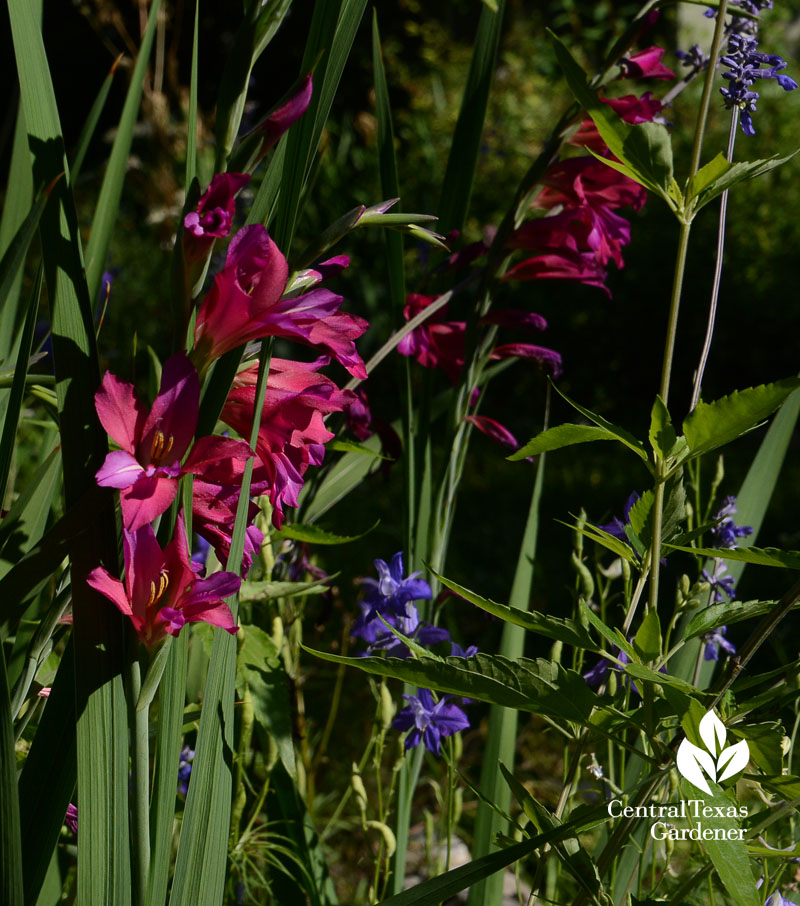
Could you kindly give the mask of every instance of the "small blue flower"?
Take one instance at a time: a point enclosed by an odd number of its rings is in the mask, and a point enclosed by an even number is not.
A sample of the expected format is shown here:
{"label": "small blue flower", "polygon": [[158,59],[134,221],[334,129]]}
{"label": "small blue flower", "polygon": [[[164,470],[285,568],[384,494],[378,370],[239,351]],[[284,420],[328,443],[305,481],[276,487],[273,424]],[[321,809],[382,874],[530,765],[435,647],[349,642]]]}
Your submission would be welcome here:
{"label": "small blue flower", "polygon": [[184,746],[181,752],[178,773],[178,791],[184,796],[187,794],[189,781],[192,771],[192,763],[196,752],[188,746]]}
{"label": "small blue flower", "polygon": [[797,906],[797,904],[785,898],[777,889],[765,902],[763,906]]}
{"label": "small blue flower", "polygon": [[737,526],[732,516],[737,513],[736,500],[735,496],[727,496],[724,504],[714,517],[716,523],[710,532],[714,541],[714,546],[732,549],[738,546],[737,539],[749,536],[753,533],[753,528],[749,526]]}
{"label": "small blue flower", "polygon": [[430,690],[420,688],[417,695],[403,695],[410,704],[397,714],[391,726],[402,732],[410,730],[405,740],[405,750],[415,747],[422,741],[431,753],[439,755],[441,738],[450,736],[470,726],[469,719],[463,710],[456,705],[449,703],[450,696],[444,694],[436,703]]}
{"label": "small blue flower", "polygon": [[714,571],[710,574],[705,568],[701,572],[701,576],[710,586],[713,593],[712,603],[720,603],[724,601],[726,595],[729,600],[736,599],[735,586],[735,581],[733,576],[729,575],[723,560],[719,558],[715,558],[714,563]]}
{"label": "small blue flower", "polygon": [[[383,650],[387,656],[405,659],[411,655],[407,645],[391,632],[367,602],[361,602],[362,614],[356,622],[350,636],[363,639],[369,645],[363,655],[370,655]],[[450,634],[446,629],[421,622],[417,608],[409,602],[406,606],[407,612],[402,617],[391,613],[381,614],[382,618],[401,633],[423,646],[431,646],[450,639]]]}
{"label": "small blue flower", "polygon": [[393,557],[390,565],[380,559],[375,559],[374,564],[379,576],[378,580],[370,578],[363,579],[362,584],[370,590],[364,600],[375,613],[379,612],[385,616],[387,612],[392,612],[398,616],[406,616],[406,605],[414,600],[429,599],[433,596],[427,581],[415,578],[421,574],[416,572],[404,578],[403,552],[398,552]]}
{"label": "small blue flower", "polygon": [[732,656],[736,654],[736,647],[724,637],[726,633],[726,626],[722,626],[717,629],[705,634],[703,638],[705,644],[704,659],[708,661],[712,660],[715,661],[719,660],[719,648],[722,648],[725,653]]}
{"label": "small blue flower", "polygon": [[608,523],[597,527],[616,538],[626,543],[629,543],[626,531],[626,526],[630,524],[630,512],[633,507],[640,498],[640,494],[634,490],[629,496],[625,504],[623,512],[623,521],[615,517]]}

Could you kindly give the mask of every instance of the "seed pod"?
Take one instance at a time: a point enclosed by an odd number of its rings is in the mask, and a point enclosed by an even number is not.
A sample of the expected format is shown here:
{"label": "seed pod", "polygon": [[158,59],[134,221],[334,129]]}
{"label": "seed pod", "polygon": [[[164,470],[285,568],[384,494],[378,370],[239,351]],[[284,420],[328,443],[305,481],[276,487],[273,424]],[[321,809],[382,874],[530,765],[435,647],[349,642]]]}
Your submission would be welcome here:
{"label": "seed pod", "polygon": [[368,802],[366,790],[357,765],[353,763],[350,781],[351,787],[354,791],[360,812],[365,815]]}
{"label": "seed pod", "polygon": [[387,851],[386,854],[388,858],[392,857],[396,850],[396,839],[392,830],[385,823],[374,820],[369,820],[365,822],[365,826],[379,831],[383,836]]}
{"label": "seed pod", "polygon": [[381,722],[383,730],[389,730],[396,712],[396,707],[391,695],[385,682],[382,682],[380,688],[380,704]]}

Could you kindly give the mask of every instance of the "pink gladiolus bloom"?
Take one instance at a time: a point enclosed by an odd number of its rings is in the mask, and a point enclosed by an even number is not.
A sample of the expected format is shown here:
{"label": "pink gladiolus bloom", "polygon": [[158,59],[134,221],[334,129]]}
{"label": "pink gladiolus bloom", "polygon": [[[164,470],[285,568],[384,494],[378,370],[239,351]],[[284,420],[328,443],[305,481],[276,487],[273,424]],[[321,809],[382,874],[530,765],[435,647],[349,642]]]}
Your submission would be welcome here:
{"label": "pink gladiolus bloom", "polygon": [[613,209],[628,205],[639,211],[647,197],[645,189],[634,181],[592,157],[587,156],[560,161],[548,170],[545,179],[545,187],[535,201],[537,207],[548,209],[559,205],[572,206],[587,205],[594,208],[603,205]]}
{"label": "pink gladiolus bloom", "polygon": [[192,359],[202,365],[249,341],[271,336],[278,336],[321,348],[332,355],[352,374],[361,379],[367,378],[364,364],[356,350],[354,340],[364,333],[368,325],[362,318],[339,311],[343,298],[324,289],[314,289],[305,295],[282,299],[288,275],[288,264],[262,225],[250,225],[239,231],[229,245],[225,266],[199,308],[194,336],[195,346]]}
{"label": "pink gladiolus bloom", "polygon": [[242,580],[234,573],[220,572],[201,580],[194,571],[186,540],[182,512],[178,517],[173,539],[162,552],[152,528],[148,525],[136,531],[124,531],[125,583],[113,577],[102,567],[97,567],[87,575],[87,583],[106,597],[125,615],[129,617],[142,643],[150,648],[163,640],[167,634],[175,636],[187,622],[201,621],[220,627],[233,634],[238,631],[229,608],[222,599],[238,591]]}
{"label": "pink gladiolus bloom", "polygon": [[[320,465],[324,456],[324,444],[335,436],[324,426],[324,416],[335,411],[343,411],[352,403],[354,396],[350,391],[340,390],[333,381],[316,371],[329,361],[326,356],[311,363],[296,362],[272,357],[270,371],[256,448],[257,454],[265,469],[269,495],[273,510],[273,524],[280,529],[284,519],[284,506],[297,506],[299,493],[303,486],[305,473],[310,465]],[[238,373],[220,417],[240,435],[248,436],[252,425],[256,391],[257,365]]]}
{"label": "pink gladiolus bloom", "polygon": [[[445,305],[429,319],[401,340],[397,348],[400,354],[414,357],[423,367],[432,368],[440,366],[455,385],[464,364],[464,347],[466,326],[464,321],[443,321],[449,306]],[[404,313],[406,320],[410,320],[432,303],[437,297],[418,294],[412,294],[407,297]]]}
{"label": "pink gladiolus bloom", "polygon": [[559,251],[568,250],[575,252],[592,250],[595,254],[599,264],[604,266],[613,259],[619,268],[624,264],[621,253],[622,247],[630,242],[630,223],[605,205],[585,206],[568,208],[556,215],[530,221],[522,225],[513,235],[508,243],[509,247],[543,251],[548,250]]}
{"label": "pink gladiolus bloom", "polygon": [[73,803],[69,803],[65,817],[64,823],[70,832],[77,838],[78,830],[78,809]]}
{"label": "pink gladiolus bloom", "polygon": [[235,207],[235,195],[250,182],[250,176],[246,174],[230,173],[223,173],[214,175],[207,190],[200,198],[196,209],[184,217],[185,240],[187,244],[187,257],[202,257],[216,238],[224,238],[230,234]]}
{"label": "pink gladiolus bloom", "polygon": [[500,423],[493,419],[485,416],[471,415],[467,415],[463,420],[472,424],[482,432],[497,442],[505,448],[514,451],[520,446],[511,431]]}
{"label": "pink gladiolus bloom", "polygon": [[551,253],[528,259],[514,266],[502,278],[507,281],[545,279],[566,279],[602,289],[610,299],[611,293],[605,285],[606,271],[592,252],[573,252],[565,248],[561,253]]}
{"label": "pink gladiolus bloom", "polygon": [[675,73],[661,62],[664,55],[665,50],[656,46],[651,46],[619,61],[621,72],[618,78],[652,78],[669,80],[676,78]]}
{"label": "pink gladiolus bloom", "polygon": [[[225,565],[228,561],[238,505],[241,490],[240,486],[221,486],[196,478],[193,483],[193,530],[213,547],[217,557]],[[252,564],[254,556],[260,551],[263,540],[262,532],[251,523],[246,529],[241,570],[241,576],[246,576]],[[250,492],[253,495],[268,491],[270,485],[258,475],[262,470],[255,470]],[[259,511],[257,506],[252,501],[249,505],[247,522],[251,522]]]}
{"label": "pink gladiolus bloom", "polygon": [[137,397],[132,385],[107,372],[95,397],[96,410],[103,427],[121,449],[109,453],[96,476],[97,485],[119,489],[124,526],[134,532],[165,512],[177,493],[177,480],[182,473],[211,474],[220,482],[237,482],[251,453],[244,442],[218,437],[202,437],[194,446],[184,466],[180,464],[191,443],[197,423],[200,387],[196,371],[183,353],[177,353],[164,364],[160,390],[149,413]]}
{"label": "pink gladiolus bloom", "polygon": [[545,318],[535,312],[526,312],[514,309],[499,309],[491,311],[481,319],[480,324],[490,324],[505,327],[542,330],[547,329],[547,322]]}
{"label": "pink gladiolus bloom", "polygon": [[287,101],[272,112],[267,117],[257,128],[262,132],[264,137],[260,152],[261,156],[274,146],[285,132],[306,112],[312,96],[313,88],[312,76],[310,72],[304,79],[298,91],[293,94]]}
{"label": "pink gladiolus bloom", "polygon": [[548,348],[525,343],[509,343],[496,346],[489,355],[492,360],[500,360],[508,358],[522,358],[539,362],[555,379],[562,374],[562,360],[560,354]]}
{"label": "pink gladiolus bloom", "polygon": [[[600,98],[601,101],[611,107],[624,121],[634,125],[652,121],[662,109],[662,103],[653,97],[651,92],[646,92],[639,98],[633,95],[610,99]],[[581,124],[578,130],[569,140],[569,144],[585,147],[602,154],[607,152],[607,147],[591,119],[587,118]]]}

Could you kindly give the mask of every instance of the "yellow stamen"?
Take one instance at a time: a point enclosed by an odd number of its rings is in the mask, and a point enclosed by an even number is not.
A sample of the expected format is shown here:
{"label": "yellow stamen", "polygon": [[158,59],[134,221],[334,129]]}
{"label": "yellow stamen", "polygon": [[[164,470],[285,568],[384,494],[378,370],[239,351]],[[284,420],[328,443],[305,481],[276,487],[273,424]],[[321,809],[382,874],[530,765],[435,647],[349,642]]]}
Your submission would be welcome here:
{"label": "yellow stamen", "polygon": [[164,446],[165,438],[163,432],[157,429],[154,433],[151,448],[151,461],[156,462],[160,459]]}
{"label": "yellow stamen", "polygon": [[152,606],[155,600],[156,596],[156,589],[155,584],[152,580],[150,583],[150,593],[148,602],[147,607]]}
{"label": "yellow stamen", "polygon": [[170,452],[173,446],[174,441],[174,437],[171,435],[168,436],[166,447],[163,452],[162,457],[166,457]]}

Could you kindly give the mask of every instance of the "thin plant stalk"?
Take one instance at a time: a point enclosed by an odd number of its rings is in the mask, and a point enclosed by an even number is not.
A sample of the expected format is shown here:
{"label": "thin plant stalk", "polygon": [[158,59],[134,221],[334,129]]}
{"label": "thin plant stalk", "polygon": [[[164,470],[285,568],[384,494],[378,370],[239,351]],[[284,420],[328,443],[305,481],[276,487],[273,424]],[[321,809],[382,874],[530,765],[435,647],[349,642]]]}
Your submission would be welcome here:
{"label": "thin plant stalk", "polygon": [[[706,333],[694,384],[689,410],[693,410],[699,402],[704,374],[710,352],[716,318],[721,280],[726,229],[727,202],[729,193],[727,189],[721,193],[715,267]],[[739,116],[739,109],[734,106],[732,110],[732,116],[727,151],[727,160],[732,162]]]}
{"label": "thin plant stalk", "polygon": [[[132,793],[132,821],[133,881],[134,903],[142,905],[146,902],[150,860],[149,809],[149,707],[137,709],[142,683],[142,666],[136,651],[132,651],[129,669],[129,716],[131,739]],[[135,644],[138,649],[138,639]]]}

